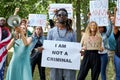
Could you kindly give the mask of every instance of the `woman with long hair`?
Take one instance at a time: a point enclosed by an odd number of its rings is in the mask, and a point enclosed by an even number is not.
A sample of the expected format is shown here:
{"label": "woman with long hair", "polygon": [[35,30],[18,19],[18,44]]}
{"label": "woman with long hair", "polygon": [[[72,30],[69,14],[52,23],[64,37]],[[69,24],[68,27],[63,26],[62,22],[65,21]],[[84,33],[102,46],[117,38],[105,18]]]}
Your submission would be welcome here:
{"label": "woman with long hair", "polygon": [[89,69],[91,69],[91,74],[92,80],[98,80],[99,75],[100,71],[100,64],[101,66],[100,55],[99,56],[98,51],[102,51],[103,50],[102,45],[102,38],[100,33],[96,22],[92,21],[93,22],[89,22],[89,23],[81,40],[82,48],[82,52],[84,49],[84,54],[83,52],[84,56],[83,59],[81,63],[80,72],[79,70],[78,79],[76,80],[85,80],[86,77],[88,73]]}
{"label": "woman with long hair", "polygon": [[27,29],[26,25],[20,25],[19,27],[15,27],[14,37],[8,45],[7,47],[8,51],[12,46],[14,49],[13,55],[11,60],[7,71],[6,80],[32,80],[32,75],[30,63],[30,49],[29,44],[31,43],[32,39],[32,37],[27,37]]}

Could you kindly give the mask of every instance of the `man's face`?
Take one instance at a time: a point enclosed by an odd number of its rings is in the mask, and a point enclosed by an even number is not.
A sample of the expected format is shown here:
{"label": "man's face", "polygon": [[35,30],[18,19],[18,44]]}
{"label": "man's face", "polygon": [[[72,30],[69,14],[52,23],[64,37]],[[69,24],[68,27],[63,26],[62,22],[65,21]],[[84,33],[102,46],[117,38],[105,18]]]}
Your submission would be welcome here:
{"label": "man's face", "polygon": [[65,24],[67,19],[67,13],[64,11],[59,11],[57,15],[58,22],[62,24]]}
{"label": "man's face", "polygon": [[5,24],[6,23],[4,19],[1,19],[0,22],[0,27],[3,27]]}

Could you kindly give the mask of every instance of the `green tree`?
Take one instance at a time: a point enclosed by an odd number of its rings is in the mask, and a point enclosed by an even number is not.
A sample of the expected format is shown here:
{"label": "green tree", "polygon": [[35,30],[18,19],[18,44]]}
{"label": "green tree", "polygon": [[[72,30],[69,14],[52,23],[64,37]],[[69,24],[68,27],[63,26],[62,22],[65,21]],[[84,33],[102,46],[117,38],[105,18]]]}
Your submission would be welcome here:
{"label": "green tree", "polygon": [[[6,0],[0,0],[0,11],[1,9],[0,14],[0,16],[5,16],[3,17],[7,18],[12,15],[13,15],[15,8],[18,7],[20,8],[20,10],[18,14],[21,18],[28,18],[28,15],[31,13],[37,14],[40,13],[48,14],[48,8],[49,4],[54,3],[71,3],[73,5],[74,9],[74,16],[76,16],[76,19],[77,23],[76,21],[77,33],[77,41],[80,41],[81,37],[81,27],[82,27],[86,28],[88,17],[87,19],[87,14],[89,11],[89,1],[91,0],[8,0],[10,1]],[[115,0],[109,0],[109,9],[112,14],[113,12],[113,10],[115,6]],[[82,13],[82,18],[81,16]]]}

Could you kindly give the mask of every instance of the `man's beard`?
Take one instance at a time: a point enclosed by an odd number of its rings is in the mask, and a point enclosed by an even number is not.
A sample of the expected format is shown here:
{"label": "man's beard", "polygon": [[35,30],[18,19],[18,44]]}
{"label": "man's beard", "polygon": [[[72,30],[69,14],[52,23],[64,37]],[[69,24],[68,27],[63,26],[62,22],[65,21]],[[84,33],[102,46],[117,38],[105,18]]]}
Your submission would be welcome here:
{"label": "man's beard", "polygon": [[66,21],[62,19],[61,18],[58,22],[61,24],[66,24]]}

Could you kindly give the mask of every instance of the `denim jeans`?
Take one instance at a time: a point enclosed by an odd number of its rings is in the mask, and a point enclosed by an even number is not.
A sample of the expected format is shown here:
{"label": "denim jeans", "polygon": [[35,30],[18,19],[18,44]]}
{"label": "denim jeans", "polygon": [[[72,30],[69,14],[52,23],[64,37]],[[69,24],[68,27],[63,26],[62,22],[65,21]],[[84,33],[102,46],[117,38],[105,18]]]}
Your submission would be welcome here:
{"label": "denim jeans", "polygon": [[118,57],[115,53],[114,60],[115,67],[116,75],[116,80],[120,80],[120,57]]}
{"label": "denim jeans", "polygon": [[101,62],[101,80],[106,80],[106,70],[108,62],[108,54],[106,53],[104,54],[100,54]]}

